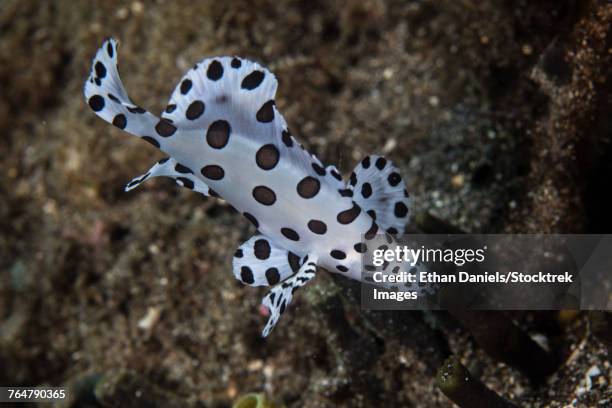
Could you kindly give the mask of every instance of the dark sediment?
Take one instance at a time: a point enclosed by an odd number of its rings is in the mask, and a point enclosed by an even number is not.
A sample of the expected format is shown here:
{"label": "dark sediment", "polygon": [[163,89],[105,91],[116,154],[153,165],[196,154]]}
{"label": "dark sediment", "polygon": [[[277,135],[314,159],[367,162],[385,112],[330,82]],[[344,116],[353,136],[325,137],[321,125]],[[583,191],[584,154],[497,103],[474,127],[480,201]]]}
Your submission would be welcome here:
{"label": "dark sediment", "polygon": [[[289,407],[371,406],[382,401],[390,406],[451,406],[451,402],[437,389],[435,371],[451,353],[470,363],[469,371],[497,393],[525,406],[595,406],[606,398],[611,369],[606,354],[607,330],[594,315],[589,328],[586,314],[514,313],[511,320],[525,337],[538,339],[539,352],[560,357],[538,377],[551,373],[542,386],[529,381],[530,371],[491,351],[476,329],[464,328],[445,313],[362,312],[357,291],[341,277],[320,276],[300,293],[268,340],[258,337],[264,322],[256,310],[264,291],[243,287],[231,276],[231,257],[237,246],[256,230],[222,201],[202,198],[165,180],[155,180],[131,193],[122,193],[123,184],[161,158],[160,152],[96,118],[81,96],[93,53],[107,35],[118,38],[121,76],[134,102],[159,114],[182,73],[206,55],[239,55],[257,60],[272,69],[281,82],[276,102],[296,136],[326,164],[336,164],[345,176],[366,154],[382,153],[399,166],[415,199],[414,214],[433,214],[425,226],[470,232],[608,232],[612,228],[610,178],[612,5],[602,1],[470,1],[224,2],[97,2],[6,0],[0,7],[0,269],[0,385],[71,384],[97,403],[127,400],[137,389],[147,389],[153,406],[161,400],[225,407],[245,392],[264,391]],[[104,392],[94,386],[99,380],[109,385]]]}

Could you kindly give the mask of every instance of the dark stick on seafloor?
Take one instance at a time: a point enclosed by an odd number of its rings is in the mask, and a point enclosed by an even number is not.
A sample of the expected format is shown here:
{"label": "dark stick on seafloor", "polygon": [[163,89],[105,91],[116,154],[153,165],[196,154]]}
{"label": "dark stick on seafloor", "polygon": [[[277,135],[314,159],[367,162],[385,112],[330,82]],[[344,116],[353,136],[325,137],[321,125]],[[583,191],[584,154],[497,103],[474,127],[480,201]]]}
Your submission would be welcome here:
{"label": "dark stick on seafloor", "polygon": [[612,355],[612,314],[608,311],[590,311],[588,315],[589,321],[589,328],[594,337],[606,347],[609,355]]}
{"label": "dark stick on seafloor", "polygon": [[[558,361],[553,354],[545,350],[524,331],[519,327],[505,314],[499,311],[464,310],[460,307],[449,306],[447,310],[449,314],[455,317],[473,336],[482,349],[490,356],[495,359],[517,368],[535,382],[540,382],[555,371],[558,365]],[[416,226],[411,233],[438,234],[466,234],[466,232],[455,226],[429,213],[422,213],[415,217]]]}
{"label": "dark stick on seafloor", "polygon": [[496,311],[469,311],[456,309],[449,311],[461,324],[469,330],[478,344],[488,355],[497,360],[505,363],[518,369],[529,377],[533,382],[540,382],[555,371],[558,365],[557,359],[550,353],[544,349],[502,312]]}

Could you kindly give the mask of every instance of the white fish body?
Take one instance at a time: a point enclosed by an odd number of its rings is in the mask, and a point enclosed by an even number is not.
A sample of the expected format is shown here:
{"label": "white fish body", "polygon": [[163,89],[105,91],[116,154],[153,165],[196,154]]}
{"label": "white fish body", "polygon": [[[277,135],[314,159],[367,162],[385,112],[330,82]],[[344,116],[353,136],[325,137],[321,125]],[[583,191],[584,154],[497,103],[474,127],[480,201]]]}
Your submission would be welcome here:
{"label": "white fish body", "polygon": [[314,277],[316,265],[359,281],[361,277],[362,236],[379,232],[402,233],[409,220],[409,198],[399,171],[392,163],[380,156],[368,156],[357,166],[346,185],[334,166],[326,167],[291,135],[284,119],[274,104],[277,82],[274,75],[256,63],[234,57],[208,58],[199,63],[182,78],[160,118],[135,105],[128,97],[117,72],[117,42],[111,39],[105,42],[94,59],[92,70],[84,89],[86,101],[98,116],[120,128],[153,144],[170,156],[154,165],[147,173],[132,180],[125,190],[134,188],[147,179],[158,176],[173,177],[177,183],[205,195],[219,195],[257,226],[259,233],[243,244],[234,254],[233,271],[237,279],[252,286],[268,285],[273,286],[262,302],[272,312],[262,335],[267,336],[293,297],[294,291]]}

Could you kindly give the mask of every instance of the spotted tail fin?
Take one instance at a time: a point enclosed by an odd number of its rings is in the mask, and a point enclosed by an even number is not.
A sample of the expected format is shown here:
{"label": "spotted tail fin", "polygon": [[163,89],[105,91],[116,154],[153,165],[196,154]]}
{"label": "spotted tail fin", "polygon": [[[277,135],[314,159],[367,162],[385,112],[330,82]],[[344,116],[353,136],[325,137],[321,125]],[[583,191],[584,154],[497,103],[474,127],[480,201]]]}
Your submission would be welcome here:
{"label": "spotted tail fin", "polygon": [[98,51],[93,61],[91,71],[84,87],[84,96],[89,106],[99,117],[121,129],[140,137],[159,148],[163,141],[163,136],[172,134],[176,129],[172,124],[166,121],[162,121],[154,115],[135,104],[130,100],[119,76],[117,65],[118,61],[117,52],[117,42],[113,39],[107,39]]}
{"label": "spotted tail fin", "polygon": [[375,155],[370,155],[362,160],[355,168],[350,178],[346,189],[353,190],[353,200],[374,219],[379,226],[388,232],[394,234],[402,234],[409,221],[410,199],[404,182],[397,167],[391,162],[383,157]]}

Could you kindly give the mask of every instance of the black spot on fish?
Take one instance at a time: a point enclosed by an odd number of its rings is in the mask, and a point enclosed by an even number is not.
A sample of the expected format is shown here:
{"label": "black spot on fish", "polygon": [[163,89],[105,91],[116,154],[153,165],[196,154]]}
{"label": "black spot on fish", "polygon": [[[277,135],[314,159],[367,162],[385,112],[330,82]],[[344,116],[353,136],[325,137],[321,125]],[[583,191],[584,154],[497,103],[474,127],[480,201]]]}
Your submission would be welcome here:
{"label": "black spot on fish", "polygon": [[105,102],[103,97],[99,95],[94,95],[89,98],[88,103],[90,107],[93,111],[97,112],[101,111],[104,107],[105,106]]}
{"label": "black spot on fish", "polygon": [[243,80],[241,84],[242,89],[252,90],[258,87],[262,82],[264,78],[264,72],[256,70],[246,76]]}

